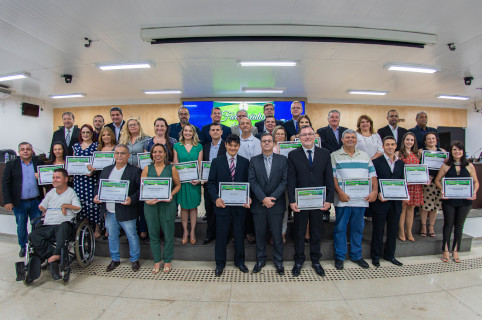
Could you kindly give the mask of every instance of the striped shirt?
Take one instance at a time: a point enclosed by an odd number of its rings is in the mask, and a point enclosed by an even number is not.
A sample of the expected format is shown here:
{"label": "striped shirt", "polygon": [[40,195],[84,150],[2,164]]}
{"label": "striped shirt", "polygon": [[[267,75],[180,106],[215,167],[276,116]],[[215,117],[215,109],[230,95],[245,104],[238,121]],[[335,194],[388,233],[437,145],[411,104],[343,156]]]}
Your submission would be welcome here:
{"label": "striped shirt", "polygon": [[[339,185],[341,189],[343,179],[370,179],[377,176],[375,169],[371,160],[367,153],[357,149],[356,148],[352,157],[342,148],[331,153],[331,159],[334,179],[335,177],[338,181]],[[337,194],[335,192],[335,198],[334,205],[340,207],[369,207],[369,202],[362,199],[356,199],[345,202],[341,202]]]}

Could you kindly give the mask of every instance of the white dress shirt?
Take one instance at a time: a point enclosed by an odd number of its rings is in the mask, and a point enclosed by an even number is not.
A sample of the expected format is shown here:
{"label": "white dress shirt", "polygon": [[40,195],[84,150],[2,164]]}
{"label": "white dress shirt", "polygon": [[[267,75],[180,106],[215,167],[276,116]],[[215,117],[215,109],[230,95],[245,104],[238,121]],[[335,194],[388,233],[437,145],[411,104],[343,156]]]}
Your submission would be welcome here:
{"label": "white dress shirt", "polygon": [[260,141],[260,140],[256,138],[251,134],[247,139],[243,139],[240,135],[240,147],[238,151],[238,154],[248,159],[249,160],[254,156],[261,154],[262,152]]}
{"label": "white dress shirt", "polygon": [[[121,180],[124,172],[127,165],[126,165],[120,169],[117,169],[115,165],[109,176],[109,179],[112,180]],[[115,213],[115,203],[111,202],[107,202],[106,205],[106,209],[108,212]]]}

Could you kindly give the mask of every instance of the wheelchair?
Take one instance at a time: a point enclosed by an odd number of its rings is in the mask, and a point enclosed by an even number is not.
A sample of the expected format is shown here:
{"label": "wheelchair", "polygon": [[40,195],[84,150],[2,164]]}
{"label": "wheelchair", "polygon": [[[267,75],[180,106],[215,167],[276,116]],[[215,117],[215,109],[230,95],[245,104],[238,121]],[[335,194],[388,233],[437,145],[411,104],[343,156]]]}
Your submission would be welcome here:
{"label": "wheelchair", "polygon": [[[62,284],[66,284],[69,282],[71,270],[71,264],[75,259],[78,265],[82,268],[88,267],[94,259],[95,245],[94,231],[89,222],[85,219],[82,220],[77,216],[70,221],[74,226],[73,231],[66,242],[62,245],[59,264],[59,273]],[[40,256],[35,253],[34,248],[29,239],[26,245],[26,253],[25,260],[16,263],[16,267],[17,281],[23,281],[26,286],[32,285],[34,281],[40,277],[41,269],[46,269],[48,265],[47,259],[42,260]],[[39,217],[31,221],[32,231],[43,225],[43,217]],[[55,241],[55,237],[49,240],[55,247],[59,245]],[[59,279],[54,276],[54,281]]]}

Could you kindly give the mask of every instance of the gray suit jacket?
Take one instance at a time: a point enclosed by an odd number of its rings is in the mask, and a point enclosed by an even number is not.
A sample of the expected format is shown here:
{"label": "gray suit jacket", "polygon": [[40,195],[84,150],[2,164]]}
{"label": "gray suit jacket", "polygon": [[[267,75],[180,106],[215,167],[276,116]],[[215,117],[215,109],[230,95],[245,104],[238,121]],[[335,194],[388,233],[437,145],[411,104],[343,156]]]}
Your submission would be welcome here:
{"label": "gray suit jacket", "polygon": [[[231,133],[234,135],[240,136],[240,132],[239,125],[233,125],[235,126],[231,126]],[[252,132],[253,136],[258,133],[258,130],[254,125],[251,129],[251,134]]]}
{"label": "gray suit jacket", "polygon": [[[248,178],[250,185],[251,191],[253,195],[252,200],[251,211],[254,213],[270,212],[283,214],[286,209],[285,192],[287,185],[288,162],[286,157],[278,154],[273,154],[270,175],[268,180],[263,154],[260,154],[251,158],[249,168]],[[271,208],[266,208],[261,201],[266,197],[272,197],[276,198],[275,205]]]}

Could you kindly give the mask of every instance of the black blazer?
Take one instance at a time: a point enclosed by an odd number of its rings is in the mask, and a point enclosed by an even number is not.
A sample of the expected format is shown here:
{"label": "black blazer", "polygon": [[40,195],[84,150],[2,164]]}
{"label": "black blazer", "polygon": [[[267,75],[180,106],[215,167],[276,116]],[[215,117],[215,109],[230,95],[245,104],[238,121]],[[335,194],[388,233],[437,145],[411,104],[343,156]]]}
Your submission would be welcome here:
{"label": "black blazer", "polygon": [[[140,182],[141,170],[138,168],[128,163],[122,175],[121,180],[129,180],[129,186],[128,195],[131,199],[131,205],[128,206],[118,203],[115,204],[115,213],[117,221],[121,222],[130,220],[137,219],[139,215],[139,202]],[[94,196],[98,195],[99,185],[100,179],[109,179],[109,176],[116,164],[105,167],[101,172],[96,187],[94,191]],[[106,203],[100,203],[100,212],[102,216],[106,213]]]}
{"label": "black blazer", "polygon": [[[209,156],[211,147],[211,143],[209,143],[203,146],[203,161],[209,161]],[[220,146],[218,150],[217,156],[225,155],[227,151],[226,150],[225,141],[223,140],[221,140]]]}
{"label": "black blazer", "polygon": [[343,146],[342,139],[342,135],[343,133],[347,128],[339,126],[339,143],[337,140],[334,133],[333,132],[332,128],[328,125],[328,126],[320,128],[316,131],[320,137],[321,141],[321,146],[326,149],[331,153],[338,150]]}
{"label": "black blazer", "polygon": [[[396,160],[395,164],[393,173],[392,173],[389,165],[386,160],[384,155],[373,160],[373,164],[375,168],[377,175],[377,179],[404,179],[404,162],[401,160]],[[390,204],[393,202],[395,203],[396,210],[399,215],[402,209],[402,201],[388,201],[383,202],[378,199],[370,204],[370,210],[376,214],[376,212],[387,211],[390,209]]]}
{"label": "black blazer", "polygon": [[[385,127],[378,129],[377,133],[379,134],[382,140],[383,140],[384,137],[389,136],[393,136],[393,134],[389,126],[390,125],[385,126]],[[408,130],[404,128],[400,127],[398,127],[398,132],[397,130],[398,136],[394,138],[398,139],[397,140],[397,149],[395,150],[399,150],[401,146],[402,140],[403,135],[408,132]]]}
{"label": "black blazer", "polygon": [[313,164],[311,167],[302,147],[300,147],[292,151],[288,155],[288,182],[287,186],[289,201],[291,203],[295,203],[295,188],[326,186],[326,197],[325,201],[333,203],[334,199],[334,184],[333,171],[331,161],[330,152],[323,148],[319,148],[315,146]]}
{"label": "black blazer", "polygon": [[[110,123],[106,125],[105,126],[110,128],[113,132],[115,136],[115,127],[113,122],[111,123]],[[121,124],[120,130],[122,130],[123,127],[125,123],[124,119]],[[119,133],[119,136],[116,142],[118,143],[119,142],[121,133]]]}
{"label": "black blazer", "polygon": [[[7,162],[4,171],[2,183],[2,190],[4,201],[4,205],[11,203],[14,207],[18,207],[21,201],[22,179],[22,174],[21,159],[17,157],[15,160]],[[45,163],[41,160],[37,159],[34,155],[32,158],[32,163],[34,167],[35,172],[37,172],[37,166]],[[43,190],[42,186],[37,186],[39,191],[39,195],[38,199],[41,200],[43,197]]]}
{"label": "black blazer", "polygon": [[[248,177],[251,191],[254,196],[252,200],[251,211],[254,213],[270,212],[283,214],[286,209],[286,205],[285,192],[287,184],[288,162],[286,157],[278,154],[273,154],[270,175],[268,180],[263,153],[251,158],[249,168]],[[274,206],[268,209],[263,205],[262,200],[266,197],[272,197],[276,198]]]}
{"label": "black blazer", "polygon": [[298,133],[295,127],[295,125],[293,119],[290,119],[282,124],[285,129],[286,129],[287,133],[287,141],[290,141],[291,136],[295,135]]}
{"label": "black blazer", "polygon": [[[257,128],[259,134],[260,133],[264,132],[264,120],[262,120],[260,121],[255,123],[255,127]],[[277,120],[276,121],[276,126],[282,125],[283,123],[283,121]]]}
{"label": "black blazer", "polygon": [[[209,129],[210,124],[209,124],[202,127],[201,132],[199,138],[200,142],[203,146],[211,142],[213,140],[212,139],[209,133]],[[231,132],[231,128],[225,125],[221,124],[221,126],[223,133],[221,137],[222,141],[223,139],[224,141]]]}
{"label": "black blazer", "polygon": [[67,146],[68,152],[71,157],[73,154],[73,145],[79,141],[80,129],[76,126],[74,126],[71,135],[70,143],[68,146],[65,139],[65,127],[62,126],[61,128],[53,133],[50,149],[51,151],[52,149],[52,145],[56,142],[61,142]]}

